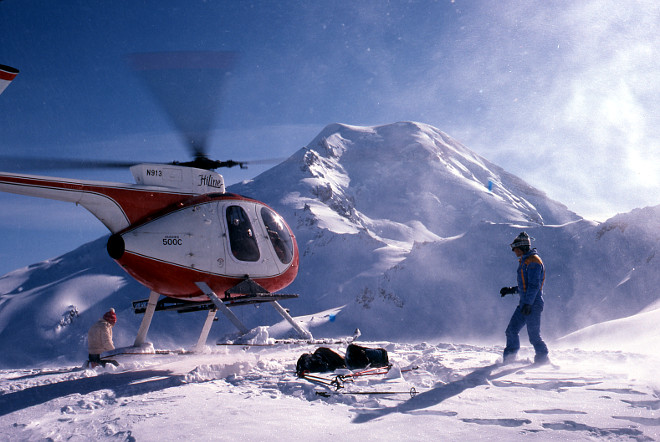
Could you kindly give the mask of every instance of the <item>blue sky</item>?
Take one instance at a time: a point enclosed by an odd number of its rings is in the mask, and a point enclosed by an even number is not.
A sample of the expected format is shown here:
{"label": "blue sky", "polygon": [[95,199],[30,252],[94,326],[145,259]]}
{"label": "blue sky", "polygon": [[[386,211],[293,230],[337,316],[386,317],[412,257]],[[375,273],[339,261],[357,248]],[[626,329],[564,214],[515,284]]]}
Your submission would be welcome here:
{"label": "blue sky", "polygon": [[[21,73],[0,98],[0,154],[154,161],[187,160],[187,154],[172,125],[124,60],[127,53],[190,50],[235,51],[239,56],[232,75],[228,77],[210,145],[211,158],[244,160],[287,156],[306,144],[328,123],[374,125],[406,120],[426,122],[452,135],[474,151],[531,183],[586,218],[603,220],[619,212],[660,203],[659,89],[660,5],[657,1],[441,1],[265,1],[159,0],[74,1],[4,0],[0,2],[0,63],[20,68]],[[104,234],[106,229],[83,209],[61,203],[0,194],[3,246],[0,250],[0,273],[57,255]],[[51,175],[130,182],[129,171],[85,171],[49,171]],[[265,168],[254,166],[246,171],[226,171],[227,182],[250,178]]]}

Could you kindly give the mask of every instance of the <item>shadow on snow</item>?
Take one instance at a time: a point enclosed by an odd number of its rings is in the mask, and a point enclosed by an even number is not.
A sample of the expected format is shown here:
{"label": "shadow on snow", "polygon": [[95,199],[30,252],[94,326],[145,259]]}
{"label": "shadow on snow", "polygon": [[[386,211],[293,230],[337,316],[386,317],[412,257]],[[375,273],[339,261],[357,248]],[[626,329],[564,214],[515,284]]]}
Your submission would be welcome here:
{"label": "shadow on snow", "polygon": [[518,366],[493,374],[493,370],[503,366],[497,363],[488,366],[479,368],[459,380],[438,386],[427,391],[419,394],[400,405],[384,408],[379,410],[362,413],[358,415],[354,418],[353,423],[365,423],[383,417],[392,413],[410,413],[414,411],[431,407],[440,403],[463,392],[468,389],[487,384],[489,380],[495,379],[509,375],[527,367],[524,366]]}
{"label": "shadow on snow", "polygon": [[172,375],[170,371],[160,370],[145,370],[119,373],[109,373],[87,378],[82,378],[26,388],[24,390],[8,393],[0,396],[0,416],[41,404],[59,398],[74,394],[79,394],[83,395],[102,390],[112,390],[116,397],[125,397],[153,392],[180,385],[184,382],[184,376]]}

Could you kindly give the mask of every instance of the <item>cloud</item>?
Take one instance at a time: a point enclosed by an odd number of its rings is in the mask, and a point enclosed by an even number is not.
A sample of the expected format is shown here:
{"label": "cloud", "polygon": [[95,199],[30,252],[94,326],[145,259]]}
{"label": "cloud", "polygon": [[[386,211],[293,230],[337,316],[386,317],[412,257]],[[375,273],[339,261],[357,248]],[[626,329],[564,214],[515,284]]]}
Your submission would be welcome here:
{"label": "cloud", "polygon": [[[486,112],[482,134],[466,130],[466,144],[565,203],[584,216],[601,218],[640,206],[660,204],[660,150],[658,144],[658,116],[660,40],[659,18],[660,8],[656,2],[632,3],[590,1],[561,5],[523,5],[516,9],[502,8],[500,13],[492,11],[496,29],[485,48],[474,51],[488,76],[484,96]],[[484,50],[493,52],[496,48],[504,57],[490,57]],[[464,78],[468,84],[479,79],[466,74]]]}

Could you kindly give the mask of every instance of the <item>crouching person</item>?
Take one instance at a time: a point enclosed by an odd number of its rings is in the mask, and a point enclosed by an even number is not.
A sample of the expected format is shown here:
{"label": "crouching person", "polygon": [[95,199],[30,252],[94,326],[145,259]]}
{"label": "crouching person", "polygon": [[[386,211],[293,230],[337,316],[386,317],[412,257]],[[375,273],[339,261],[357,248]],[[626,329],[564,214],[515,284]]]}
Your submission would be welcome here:
{"label": "crouching person", "polygon": [[104,314],[102,318],[92,325],[88,333],[88,342],[89,362],[93,368],[100,364],[104,367],[108,363],[118,366],[117,362],[113,360],[101,361],[101,354],[114,349],[113,338],[113,334],[112,330],[117,320],[116,311],[112,308]]}

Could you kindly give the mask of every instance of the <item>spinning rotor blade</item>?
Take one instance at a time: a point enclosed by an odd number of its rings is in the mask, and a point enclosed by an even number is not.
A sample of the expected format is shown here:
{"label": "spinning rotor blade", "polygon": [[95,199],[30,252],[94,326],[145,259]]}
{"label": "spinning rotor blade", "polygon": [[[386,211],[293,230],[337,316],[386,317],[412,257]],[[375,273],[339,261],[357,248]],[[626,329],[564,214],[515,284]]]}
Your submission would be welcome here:
{"label": "spinning rotor blade", "polygon": [[[0,156],[0,170],[17,172],[41,170],[98,169],[114,169],[118,168],[125,169],[144,162],[132,161],[95,160],[87,159],[44,158],[26,157]],[[209,170],[220,168],[229,168],[238,166],[242,169],[247,169],[247,165],[268,164],[275,164],[283,161],[287,158],[276,158],[246,161],[237,161],[229,160],[223,161],[211,160],[205,157],[199,157],[192,161],[184,162],[159,163],[193,167]]]}
{"label": "spinning rotor blade", "polygon": [[128,56],[129,64],[145,81],[151,91],[170,117],[177,128],[184,136],[189,150],[194,158],[207,157],[207,139],[216,115],[224,82],[235,62],[236,54],[232,52],[168,52],[132,54]]}
{"label": "spinning rotor blade", "polygon": [[[139,74],[155,97],[168,114],[176,127],[185,138],[186,144],[194,160],[186,162],[173,162],[168,164],[211,170],[219,168],[229,168],[237,166],[244,170],[250,164],[265,164],[282,162],[285,158],[276,158],[250,161],[212,160],[207,155],[207,139],[212,128],[219,105],[224,83],[229,75],[237,57],[234,52],[198,51],[196,52],[173,52],[139,53],[127,56],[128,63]],[[128,168],[141,162],[102,160],[0,156],[0,170],[17,171],[77,169],[99,169]],[[18,74],[18,70],[0,64],[0,92]]]}
{"label": "spinning rotor blade", "polygon": [[283,161],[287,158],[275,158],[258,160],[244,161],[240,161],[228,160],[224,161],[212,160],[206,157],[197,157],[195,160],[187,162],[173,162],[172,164],[182,165],[183,166],[194,167],[202,169],[213,170],[219,168],[230,168],[238,166],[242,169],[247,169],[247,165],[266,164],[275,164]]}
{"label": "spinning rotor blade", "polygon": [[136,164],[136,162],[104,160],[74,159],[52,158],[17,157],[7,156],[0,156],[0,170],[16,171],[52,170],[75,169],[100,169],[127,168]]}

